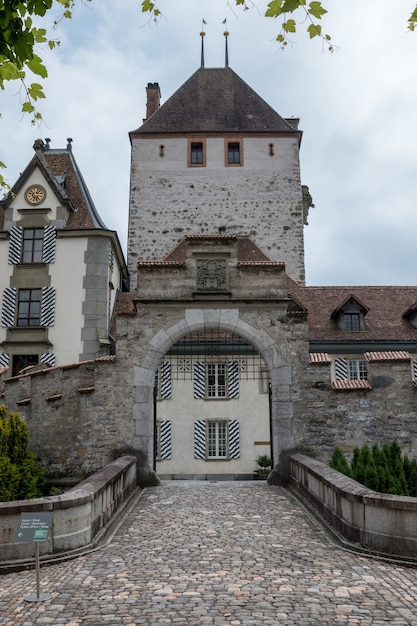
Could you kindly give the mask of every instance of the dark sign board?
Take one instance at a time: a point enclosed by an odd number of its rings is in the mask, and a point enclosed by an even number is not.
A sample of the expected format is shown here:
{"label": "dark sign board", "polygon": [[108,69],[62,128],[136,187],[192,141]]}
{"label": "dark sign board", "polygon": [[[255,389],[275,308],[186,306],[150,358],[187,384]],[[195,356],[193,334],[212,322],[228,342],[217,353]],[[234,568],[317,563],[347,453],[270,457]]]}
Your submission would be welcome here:
{"label": "dark sign board", "polygon": [[32,512],[30,513],[21,513],[20,524],[15,533],[15,542],[46,542],[52,521],[53,512],[39,512],[41,513]]}

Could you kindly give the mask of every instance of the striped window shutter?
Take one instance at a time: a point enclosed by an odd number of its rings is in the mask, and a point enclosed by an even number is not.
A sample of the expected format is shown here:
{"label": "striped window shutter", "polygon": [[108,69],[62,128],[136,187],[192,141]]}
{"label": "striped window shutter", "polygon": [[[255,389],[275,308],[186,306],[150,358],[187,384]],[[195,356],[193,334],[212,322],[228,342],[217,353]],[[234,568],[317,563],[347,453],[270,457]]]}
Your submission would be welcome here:
{"label": "striped window shutter", "polygon": [[197,459],[206,459],[206,424],[205,420],[197,420],[194,424],[194,457]]}
{"label": "striped window shutter", "polygon": [[55,254],[56,232],[56,227],[53,225],[49,225],[44,228],[43,250],[42,253],[42,257],[43,263],[55,263]]}
{"label": "striped window shutter", "polygon": [[10,362],[10,354],[0,353],[0,367],[8,367]]}
{"label": "striped window shutter", "polygon": [[40,325],[46,327],[54,325],[55,303],[55,287],[44,287],[42,289],[42,293],[41,316]]}
{"label": "striped window shutter", "polygon": [[159,451],[159,459],[164,460],[171,459],[172,455],[172,435],[171,420],[161,420],[159,434],[160,432]]}
{"label": "striped window shutter", "polygon": [[194,362],[194,398],[200,399],[204,399],[206,394],[205,390],[206,384],[206,365],[204,361]]}
{"label": "striped window shutter", "polygon": [[1,325],[4,327],[11,327],[15,326],[16,299],[17,295],[17,289],[13,288],[5,288],[3,294],[2,314],[1,319]]}
{"label": "striped window shutter", "polygon": [[166,360],[160,367],[160,395],[161,399],[170,399],[172,396],[171,370],[171,362]]}
{"label": "striped window shutter", "polygon": [[414,359],[413,362],[413,378],[416,378],[417,380],[417,359]]}
{"label": "striped window shutter", "polygon": [[56,364],[56,355],[52,353],[44,353],[40,355],[40,362],[43,363],[47,363],[52,366],[55,366]]}
{"label": "striped window shutter", "polygon": [[347,360],[344,358],[336,358],[334,362],[335,364],[335,376],[336,380],[347,380],[348,378]]}
{"label": "striped window shutter", "polygon": [[10,230],[9,251],[9,255],[8,262],[11,265],[19,264],[21,261],[22,245],[23,227],[12,227]]}
{"label": "striped window shutter", "polygon": [[228,398],[239,398],[239,366],[238,361],[234,360],[228,362]]}
{"label": "striped window shutter", "polygon": [[230,420],[228,423],[229,452],[229,457],[233,459],[239,458],[240,454],[240,446],[239,425],[239,421],[235,420]]}

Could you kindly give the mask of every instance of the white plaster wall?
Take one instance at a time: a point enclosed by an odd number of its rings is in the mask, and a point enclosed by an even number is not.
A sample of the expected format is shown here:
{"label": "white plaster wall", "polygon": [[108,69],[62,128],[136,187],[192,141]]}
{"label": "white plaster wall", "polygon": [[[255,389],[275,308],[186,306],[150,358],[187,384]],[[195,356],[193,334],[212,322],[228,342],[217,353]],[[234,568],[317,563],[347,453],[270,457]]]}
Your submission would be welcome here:
{"label": "white plaster wall", "polygon": [[[255,442],[270,442],[269,415],[269,398],[267,393],[260,393],[260,381],[256,379],[240,379],[239,399],[217,400],[209,400],[195,399],[193,395],[193,380],[172,380],[172,399],[157,401],[157,419],[171,420],[172,434],[172,459],[157,461],[157,472],[161,474],[247,474],[251,474],[256,468],[255,458],[260,454],[270,454],[270,445],[256,445]],[[235,419],[239,421],[240,435],[240,455],[239,459],[223,460],[194,459],[194,422],[199,419]]]}
{"label": "white plaster wall", "polygon": [[82,237],[70,238],[57,238],[55,263],[49,264],[49,271],[51,279],[51,286],[55,286],[56,292],[55,324],[49,328],[49,338],[53,344],[51,350],[56,356],[56,364],[66,364],[79,362],[79,355],[82,351],[81,334],[81,329],[84,325],[82,311],[82,303],[85,297],[85,291],[83,287],[83,280],[85,273],[84,255],[87,247],[87,238]]}
{"label": "white plaster wall", "polygon": [[[207,167],[187,167],[187,138],[132,139],[132,158],[128,256],[134,289],[137,260],[162,259],[184,235],[200,233],[217,234],[222,227],[229,234],[251,236],[262,250],[273,260],[285,262],[289,274],[298,281],[304,282],[304,255],[302,197],[297,139],[269,137],[247,138],[243,140],[243,167],[228,167],[224,165],[224,137],[207,138]],[[163,143],[165,147],[165,157],[159,157],[159,147]],[[269,156],[269,143],[274,143],[274,156]]]}
{"label": "white plaster wall", "polygon": [[[13,212],[12,213],[12,220],[18,223],[22,216],[18,209],[28,209],[33,208],[34,210],[45,209],[49,209],[47,216],[47,220],[54,221],[57,219],[57,210],[60,205],[54,192],[38,168],[36,168],[28,178],[24,186],[20,189],[12,203]],[[46,189],[46,196],[44,201],[32,207],[25,199],[25,191],[31,184],[40,184]]]}
{"label": "white plaster wall", "polygon": [[[0,265],[1,269],[0,276],[0,306],[2,306],[3,297],[3,293],[5,288],[10,286],[10,279],[13,273],[13,265],[8,265],[9,239],[0,239]],[[1,326],[0,327],[0,342],[5,341],[7,329]]]}

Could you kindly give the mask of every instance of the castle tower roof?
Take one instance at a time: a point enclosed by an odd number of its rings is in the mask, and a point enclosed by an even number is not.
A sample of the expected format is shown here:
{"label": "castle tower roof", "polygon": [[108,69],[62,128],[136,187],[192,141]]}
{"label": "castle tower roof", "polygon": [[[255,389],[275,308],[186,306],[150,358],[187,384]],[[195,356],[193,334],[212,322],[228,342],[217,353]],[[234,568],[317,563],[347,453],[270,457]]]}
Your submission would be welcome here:
{"label": "castle tower roof", "polygon": [[131,132],[131,136],[159,133],[215,133],[219,132],[262,133],[280,133],[297,134],[301,140],[301,132],[297,128],[298,120],[294,120],[294,126],[282,117],[269,105],[230,68],[208,68],[200,67],[181,87],[136,130]]}

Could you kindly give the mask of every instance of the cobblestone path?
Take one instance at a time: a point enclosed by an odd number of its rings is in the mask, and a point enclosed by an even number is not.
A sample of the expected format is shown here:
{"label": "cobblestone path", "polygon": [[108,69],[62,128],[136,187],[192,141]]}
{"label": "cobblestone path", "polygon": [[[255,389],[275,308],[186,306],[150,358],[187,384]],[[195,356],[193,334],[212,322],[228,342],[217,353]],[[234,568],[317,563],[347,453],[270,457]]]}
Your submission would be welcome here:
{"label": "cobblestone path", "polygon": [[259,482],[171,482],[144,492],[138,504],[130,511],[109,545],[74,560],[41,568],[41,591],[52,594],[52,599],[38,603],[26,603],[23,598],[36,591],[35,571],[15,573],[0,577],[0,625],[133,626],[139,625],[158,626],[322,625],[383,626],[417,625],[417,570],[353,554],[332,543],[324,532],[284,489]]}

